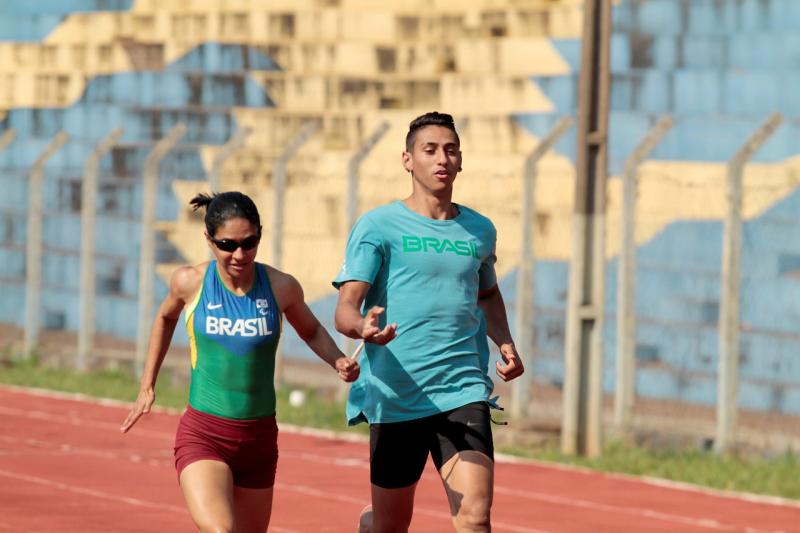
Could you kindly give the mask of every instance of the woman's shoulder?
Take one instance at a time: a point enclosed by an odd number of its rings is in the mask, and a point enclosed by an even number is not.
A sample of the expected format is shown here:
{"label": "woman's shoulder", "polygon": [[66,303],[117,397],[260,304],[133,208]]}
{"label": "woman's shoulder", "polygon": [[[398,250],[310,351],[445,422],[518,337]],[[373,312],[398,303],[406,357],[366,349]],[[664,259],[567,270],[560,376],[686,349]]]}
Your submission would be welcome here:
{"label": "woman's shoulder", "polygon": [[179,267],[173,271],[170,282],[170,290],[180,296],[193,296],[202,284],[205,274],[209,264],[209,260],[196,265],[186,265]]}
{"label": "woman's shoulder", "polygon": [[298,298],[302,298],[303,294],[301,285],[295,277],[288,273],[271,266],[263,263],[258,263],[264,268],[268,278],[270,286],[275,296],[281,304],[282,309],[290,302]]}
{"label": "woman's shoulder", "polygon": [[296,278],[290,274],[265,263],[258,263],[261,268],[263,268],[268,277],[271,286],[274,288],[291,284],[298,284]]}

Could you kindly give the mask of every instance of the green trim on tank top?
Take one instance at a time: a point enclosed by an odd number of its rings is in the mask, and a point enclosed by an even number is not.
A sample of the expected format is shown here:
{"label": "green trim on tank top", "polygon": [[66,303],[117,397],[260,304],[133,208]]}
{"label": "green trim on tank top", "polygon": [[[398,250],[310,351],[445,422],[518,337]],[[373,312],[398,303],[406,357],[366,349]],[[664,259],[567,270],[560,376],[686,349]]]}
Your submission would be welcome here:
{"label": "green trim on tank top", "polygon": [[251,286],[246,293],[241,295],[237,294],[227,287],[221,277],[219,273],[219,262],[215,260],[215,275],[221,286],[229,293],[233,296],[237,298],[243,298],[248,296],[257,287],[259,274],[258,270],[258,263],[254,262],[255,275]]}
{"label": "green trim on tank top", "polygon": [[257,271],[259,266],[263,266],[263,275],[266,285],[268,292],[271,296],[273,301],[277,307],[278,319],[279,331],[279,335],[282,335],[283,317],[282,308],[281,310],[280,304],[271,284],[269,277],[268,266],[265,264],[260,263],[256,263]]}
{"label": "green trim on tank top", "polygon": [[189,320],[197,307],[201,299],[203,292],[207,270],[211,263],[209,262],[204,269],[200,287],[198,291],[193,299],[185,309],[184,320],[187,325]]}

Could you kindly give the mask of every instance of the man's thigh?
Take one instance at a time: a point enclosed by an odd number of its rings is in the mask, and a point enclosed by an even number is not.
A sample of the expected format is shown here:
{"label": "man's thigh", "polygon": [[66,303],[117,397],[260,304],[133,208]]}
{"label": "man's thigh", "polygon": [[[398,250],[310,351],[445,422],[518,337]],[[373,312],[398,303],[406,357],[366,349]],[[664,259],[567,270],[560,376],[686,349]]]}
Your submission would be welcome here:
{"label": "man's thigh", "polygon": [[442,414],[438,416],[432,429],[434,433],[434,442],[431,448],[431,453],[434,464],[441,474],[444,465],[450,461],[454,456],[462,452],[479,452],[493,462],[494,452],[489,405],[485,402],[474,402]]}
{"label": "man's thigh", "polygon": [[442,479],[447,494],[452,516],[456,522],[471,519],[479,521],[488,520],[493,497],[494,452],[489,407],[485,402],[475,402],[442,414],[434,428],[437,443],[432,447],[431,454]]}
{"label": "man's thigh", "polygon": [[494,461],[482,453],[475,451],[462,451],[451,457],[440,470],[440,475],[446,491],[451,512],[453,517],[465,514],[475,514],[488,516],[492,505],[493,497],[493,487]]}
{"label": "man's thigh", "polygon": [[413,485],[419,480],[424,469],[433,440],[434,436],[431,430],[431,417],[420,419],[394,423],[370,424],[370,472],[371,482],[374,486],[385,489],[399,489]]}
{"label": "man's thigh", "polygon": [[394,423],[374,424],[370,425],[370,474],[372,486],[372,513],[368,516],[362,517],[360,527],[375,533],[386,531],[407,531],[412,518],[415,489],[426,464],[430,448],[436,438],[431,429],[430,417],[416,420]]}

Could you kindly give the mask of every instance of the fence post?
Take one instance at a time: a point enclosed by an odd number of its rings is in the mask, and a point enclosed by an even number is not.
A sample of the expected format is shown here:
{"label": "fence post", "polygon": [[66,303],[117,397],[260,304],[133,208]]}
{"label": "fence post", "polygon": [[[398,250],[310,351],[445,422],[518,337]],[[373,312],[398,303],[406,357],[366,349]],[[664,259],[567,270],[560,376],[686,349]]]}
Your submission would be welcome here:
{"label": "fence post", "polygon": [[117,128],[98,144],[85,163],[83,181],[81,187],[81,257],[80,262],[81,268],[80,277],[78,350],[76,362],[76,370],[81,371],[86,371],[93,346],[93,341],[95,330],[95,235],[96,201],[98,185],[98,169],[100,161],[105,154],[111,149],[123,132],[122,128]]}
{"label": "fence post", "polygon": [[[273,185],[272,220],[272,232],[270,259],[272,266],[278,269],[282,269],[283,257],[283,231],[285,215],[285,194],[287,178],[286,173],[288,163],[301,147],[314,135],[321,125],[318,121],[309,121],[303,125],[274,163],[272,175]],[[283,366],[281,346],[279,341],[275,356],[274,381],[276,389],[283,384]]]}
{"label": "fence post", "polygon": [[283,260],[283,229],[285,217],[285,194],[287,178],[286,172],[288,163],[297,152],[316,132],[320,127],[320,123],[316,121],[309,121],[303,125],[281,154],[276,160],[273,165],[272,235],[270,257],[271,264],[276,268],[281,269]]}
{"label": "fence post", "polygon": [[[346,231],[350,231],[353,227],[358,217],[359,207],[359,175],[360,165],[372,149],[388,130],[391,125],[386,121],[382,121],[376,128],[370,136],[365,139],[356,151],[352,155],[348,163],[347,191],[346,212]],[[355,340],[343,335],[344,352],[349,355],[354,351],[356,344]]]}
{"label": "fence post", "polygon": [[348,163],[347,198],[346,211],[346,226],[348,231],[353,227],[358,217],[359,189],[359,173],[360,165],[372,149],[388,130],[390,126],[388,122],[386,121],[380,123],[369,137],[365,140],[351,157]]}
{"label": "fence post", "polygon": [[159,140],[147,157],[144,168],[142,198],[141,235],[139,273],[138,316],[135,366],[137,374],[141,376],[143,370],[142,365],[146,355],[149,336],[149,326],[152,319],[152,312],[154,292],[155,260],[155,208],[160,162],[186,132],[186,126],[182,123],[178,123],[172,129],[167,136]]}
{"label": "fence post", "polygon": [[604,238],[608,132],[608,102],[610,89],[609,46],[611,29],[610,0],[584,0],[584,23],[581,58],[577,128],[576,182],[567,309],[561,451],[567,454],[577,453],[591,457],[600,455],[602,451],[603,349],[602,337],[605,309],[605,286],[604,282],[605,246]]}
{"label": "fence post", "polygon": [[246,126],[239,129],[221,148],[214,156],[208,178],[208,184],[211,193],[220,192],[221,182],[221,173],[223,165],[231,155],[244,146],[247,138],[250,134],[252,130]]}
{"label": "fence post", "polygon": [[741,272],[742,186],[743,167],[747,162],[781,123],[783,117],[778,113],[773,113],[749,138],[728,163],[726,185],[727,211],[724,223],[723,250],[722,254],[719,325],[719,347],[717,401],[717,424],[714,450],[719,453],[725,452],[735,441],[738,405],[740,301]]}
{"label": "fence post", "polygon": [[635,295],[636,285],[636,245],[635,241],[636,205],[638,190],[637,174],[639,166],[663,137],[673,127],[673,119],[667,114],[655,124],[625,161],[622,177],[623,183],[623,199],[620,223],[620,249],[617,276],[618,280],[617,293],[617,335],[616,386],[614,408],[615,426],[618,431],[625,432],[630,426],[635,394],[635,370],[636,366],[635,353],[636,323]]}
{"label": "fence post", "polygon": [[44,176],[44,167],[48,159],[64,144],[68,141],[69,136],[66,132],[62,131],[55,136],[51,142],[37,158],[31,167],[29,187],[26,246],[26,296],[23,355],[30,358],[37,346],[40,327],[41,279],[42,244],[42,224],[43,220],[42,203]]}
{"label": "fence post", "polygon": [[517,273],[516,300],[515,311],[516,315],[515,334],[517,347],[528,370],[512,382],[510,413],[513,417],[523,417],[527,415],[530,401],[530,390],[533,375],[534,335],[532,331],[535,311],[534,282],[535,257],[534,236],[536,205],[536,188],[537,168],[540,160],[553,145],[573,124],[572,117],[562,117],[551,130],[528,155],[525,161],[523,181],[523,197],[521,217],[521,242]]}
{"label": "fence post", "polygon": [[14,128],[10,128],[5,130],[2,136],[0,136],[0,152],[6,149],[16,137],[16,131]]}

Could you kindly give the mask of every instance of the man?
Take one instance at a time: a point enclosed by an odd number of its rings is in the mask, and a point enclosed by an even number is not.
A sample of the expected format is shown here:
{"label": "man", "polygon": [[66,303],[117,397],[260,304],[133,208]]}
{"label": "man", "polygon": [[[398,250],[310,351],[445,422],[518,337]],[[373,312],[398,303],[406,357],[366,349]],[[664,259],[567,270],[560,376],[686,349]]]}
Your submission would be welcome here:
{"label": "man", "polygon": [[[336,329],[349,337],[365,339],[366,355],[361,362],[361,378],[352,386],[348,402],[349,424],[367,421],[370,425],[372,504],[372,525],[362,518],[361,528],[375,532],[407,531],[412,519],[414,492],[430,453],[443,481],[450,505],[453,524],[457,531],[489,531],[493,486],[493,448],[488,398],[492,385],[481,364],[486,334],[499,346],[504,365],[498,362],[496,372],[505,382],[523,374],[523,365],[515,349],[494,270],[496,231],[489,219],[452,201],[453,184],[462,162],[459,139],[451,116],[431,111],[411,122],[402,159],[403,166],[413,179],[411,196],[365,213],[355,225],[348,240],[343,267],[333,284],[340,290],[336,313]],[[482,332],[481,311],[485,317],[486,333]]]}

